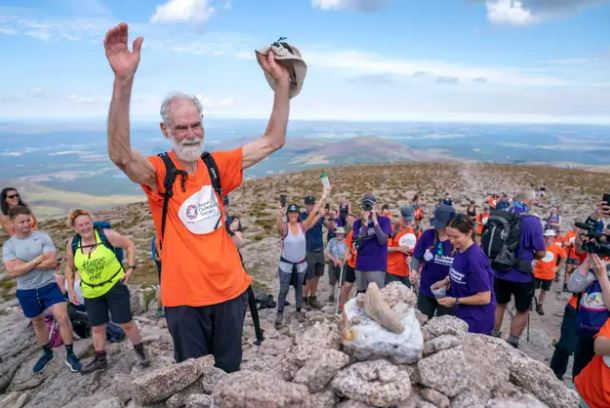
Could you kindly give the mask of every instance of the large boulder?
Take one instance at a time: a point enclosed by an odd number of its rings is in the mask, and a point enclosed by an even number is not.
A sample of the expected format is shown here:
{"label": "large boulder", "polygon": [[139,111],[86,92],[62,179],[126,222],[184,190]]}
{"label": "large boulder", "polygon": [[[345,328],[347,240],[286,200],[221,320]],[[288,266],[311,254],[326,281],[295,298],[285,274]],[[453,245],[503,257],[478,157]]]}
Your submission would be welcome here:
{"label": "large boulder", "polygon": [[469,390],[475,393],[481,400],[486,401],[491,398],[493,390],[500,386],[509,383],[509,372],[508,355],[513,347],[502,340],[494,337],[477,334],[472,334],[468,333],[463,336],[463,348],[467,363],[469,383]]}
{"label": "large boulder", "polygon": [[469,373],[467,367],[467,362],[462,347],[457,347],[446,350],[440,351],[419,361],[418,366],[419,373],[422,385],[436,390],[451,398],[456,396],[469,385]]}
{"label": "large boulder", "polygon": [[461,336],[468,332],[468,324],[464,321],[456,317],[448,315],[444,315],[442,316],[434,317],[428,321],[422,328],[422,332],[426,341],[441,336],[446,335]]}
{"label": "large boulder", "polygon": [[356,363],[341,371],[332,382],[332,386],[334,390],[344,397],[371,405],[381,407],[387,407],[397,405],[405,401],[409,398],[411,391],[411,384],[408,372],[384,360],[371,361]]}
{"label": "large boulder", "polygon": [[177,364],[173,364],[151,372],[135,379],[132,383],[133,389],[132,398],[140,404],[146,405],[166,399],[190,385],[199,379],[201,375],[201,365],[199,361],[195,359],[190,359]]}
{"label": "large boulder", "polygon": [[326,351],[317,358],[314,358],[307,362],[302,368],[298,370],[294,377],[293,381],[307,386],[311,393],[315,393],[324,390],[328,384],[335,376],[341,368],[345,367],[350,361],[349,356],[344,353],[337,350],[332,349]]}
{"label": "large boulder", "polygon": [[261,408],[304,408],[309,407],[310,398],[308,390],[304,385],[281,381],[275,376],[269,374],[250,371],[241,371],[229,374],[220,380],[213,393],[214,408],[231,408],[238,407]]}

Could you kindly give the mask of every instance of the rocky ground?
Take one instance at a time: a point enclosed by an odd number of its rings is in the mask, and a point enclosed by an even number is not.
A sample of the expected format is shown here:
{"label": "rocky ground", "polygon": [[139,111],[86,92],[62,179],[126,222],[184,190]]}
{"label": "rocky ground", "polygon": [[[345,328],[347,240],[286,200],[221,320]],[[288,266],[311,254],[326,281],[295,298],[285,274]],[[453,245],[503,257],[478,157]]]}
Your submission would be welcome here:
{"label": "rocky ground", "polygon": [[[254,344],[254,332],[250,318],[246,319],[244,342],[244,373],[230,375],[216,387],[209,382],[223,375],[210,367],[209,359],[188,363],[185,367],[173,365],[171,340],[163,321],[154,319],[154,293],[155,273],[148,256],[152,226],[146,203],[136,203],[98,213],[99,218],[110,220],[117,229],[133,238],[138,248],[139,275],[132,290],[132,303],[154,364],[145,370],[137,366],[134,352],[127,342],[110,345],[108,350],[111,367],[106,372],[85,376],[70,373],[63,363],[63,349],[57,349],[55,359],[42,375],[32,377],[31,368],[38,355],[33,336],[15,301],[13,281],[0,273],[0,407],[23,407],[96,406],[104,400],[107,407],[140,406],[150,403],[157,407],[205,406],[213,399],[221,406],[326,406],[359,407],[368,404],[380,405],[364,396],[354,397],[348,386],[339,385],[340,374],[369,383],[380,382],[393,390],[393,380],[407,370],[413,397],[393,406],[434,406],[571,406],[549,399],[548,393],[567,395],[552,379],[546,366],[552,352],[552,341],[558,337],[560,322],[567,295],[555,292],[557,283],[547,300],[545,317],[532,313],[529,341],[522,337],[521,350],[534,359],[508,348],[499,340],[453,332],[452,348],[426,356],[416,364],[404,367],[381,361],[355,364],[353,360],[321,389],[317,386],[312,390],[281,370],[281,362],[294,353],[312,357],[321,350],[298,349],[303,339],[323,335],[332,339],[338,339],[338,319],[330,303],[321,311],[308,311],[305,324],[292,319],[280,332],[273,328],[274,310],[266,309],[260,311],[266,339],[260,347]],[[511,192],[530,185],[544,183],[550,195],[533,211],[545,216],[551,204],[560,204],[565,225],[586,217],[603,191],[607,177],[605,173],[532,166],[514,166],[466,163],[448,164],[398,164],[357,166],[329,169],[335,204],[343,195],[355,205],[363,192],[370,191],[395,210],[418,192],[424,204],[429,207],[447,191],[451,194],[458,209],[463,209],[470,198],[480,203],[489,192]],[[303,195],[320,193],[321,188],[316,170],[248,181],[232,195],[231,212],[242,217],[248,243],[242,252],[249,272],[255,277],[258,286],[277,295],[276,271],[280,248],[273,227],[278,195],[285,192],[290,200],[301,204]],[[490,347],[490,371],[494,366],[499,379],[511,379],[507,389],[489,386],[477,402],[468,403],[468,392],[473,386],[471,381],[457,391],[442,389],[442,385],[417,378],[416,371],[424,361],[434,358],[442,362],[440,372],[458,366],[458,377],[465,376],[469,381],[493,375],[484,371],[477,372],[483,377],[470,378],[469,369],[476,370],[475,362],[463,361],[479,347]],[[42,228],[50,232],[58,247],[63,248],[71,233],[61,220],[44,220]],[[90,340],[79,340],[74,344],[77,354],[87,360],[93,354]],[[167,389],[154,382],[157,374],[175,379],[178,372],[185,377]],[[137,396],[150,386],[159,392],[154,401],[144,400]],[[247,400],[249,394],[271,392],[277,399]],[[325,277],[321,283],[319,299],[325,300],[329,295]],[[337,342],[316,347],[341,351]],[[241,397],[224,391],[233,388],[244,391]],[[136,383],[140,379],[148,379],[151,374],[153,383]],[[551,391],[531,389],[542,384]],[[493,355],[502,356],[501,361],[492,360]],[[231,405],[222,401],[238,401]]]}

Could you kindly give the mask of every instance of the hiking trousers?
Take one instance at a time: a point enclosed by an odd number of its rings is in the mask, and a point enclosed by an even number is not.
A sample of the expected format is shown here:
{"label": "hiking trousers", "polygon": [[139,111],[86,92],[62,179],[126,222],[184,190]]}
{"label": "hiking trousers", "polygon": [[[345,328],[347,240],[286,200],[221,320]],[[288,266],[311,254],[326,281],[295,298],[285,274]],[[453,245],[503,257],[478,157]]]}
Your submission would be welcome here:
{"label": "hiking trousers", "polygon": [[242,358],[242,342],[243,326],[247,304],[247,290],[238,297],[218,304],[198,307],[187,306],[165,307],[165,313],[169,331],[173,339],[175,361],[181,362],[191,358],[198,358],[210,354],[214,356],[216,366],[229,373],[239,370]]}
{"label": "hiking trousers", "polygon": [[558,379],[562,380],[567,370],[569,359],[574,352],[576,347],[577,338],[576,331],[576,311],[571,305],[567,304],[564,311],[564,315],[561,323],[560,336],[559,341],[556,343],[554,352],[550,364],[551,368]]}
{"label": "hiking trousers", "polygon": [[573,379],[585,368],[595,355],[594,348],[594,338],[589,336],[584,336],[578,335],[577,337],[576,348],[574,353],[573,374]]}

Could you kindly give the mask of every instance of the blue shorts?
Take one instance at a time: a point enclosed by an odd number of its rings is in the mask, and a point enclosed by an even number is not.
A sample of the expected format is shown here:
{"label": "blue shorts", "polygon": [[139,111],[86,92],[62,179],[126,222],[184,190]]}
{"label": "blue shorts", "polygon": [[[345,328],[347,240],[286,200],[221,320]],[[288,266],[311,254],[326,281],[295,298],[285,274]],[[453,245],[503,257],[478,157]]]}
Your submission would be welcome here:
{"label": "blue shorts", "polygon": [[44,311],[55,304],[65,302],[66,300],[55,281],[43,287],[37,289],[17,290],[16,293],[17,298],[26,317],[33,318],[41,315]]}

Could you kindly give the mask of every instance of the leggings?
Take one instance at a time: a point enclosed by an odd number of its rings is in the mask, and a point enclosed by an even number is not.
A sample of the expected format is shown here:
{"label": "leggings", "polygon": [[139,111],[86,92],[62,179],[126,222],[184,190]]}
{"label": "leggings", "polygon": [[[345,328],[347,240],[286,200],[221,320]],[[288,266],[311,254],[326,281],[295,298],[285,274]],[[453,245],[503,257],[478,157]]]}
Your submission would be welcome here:
{"label": "leggings", "polygon": [[278,297],[278,313],[283,313],[284,308],[291,283],[294,283],[296,310],[300,311],[302,306],[303,298],[303,285],[306,275],[306,270],[300,273],[294,272],[296,275],[296,282],[291,282],[292,278],[293,272],[285,272],[278,267],[278,272],[280,284],[280,289]]}

